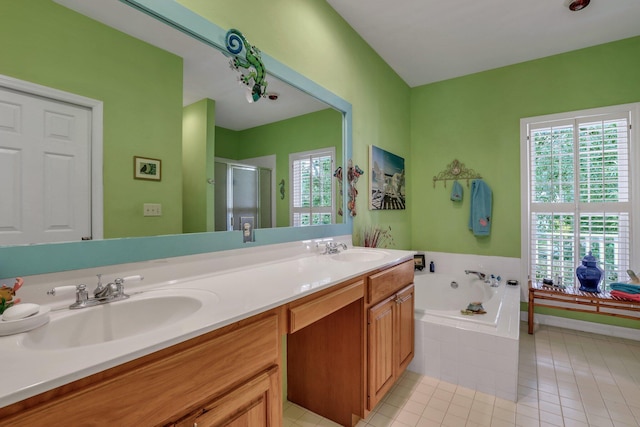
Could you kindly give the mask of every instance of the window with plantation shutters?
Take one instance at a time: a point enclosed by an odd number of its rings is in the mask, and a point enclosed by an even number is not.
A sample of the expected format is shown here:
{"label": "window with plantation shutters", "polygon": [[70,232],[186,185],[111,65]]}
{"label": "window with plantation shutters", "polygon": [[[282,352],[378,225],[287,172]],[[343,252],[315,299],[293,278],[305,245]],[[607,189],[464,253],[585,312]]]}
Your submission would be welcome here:
{"label": "window with plantation shutters", "polygon": [[526,196],[527,208],[522,210],[526,217],[527,229],[522,236],[528,246],[523,254],[528,253],[528,277],[535,282],[548,278],[567,286],[579,286],[575,273],[576,268],[587,253],[591,252],[604,272],[603,281],[605,285],[628,280],[627,270],[632,268],[633,236],[633,202],[637,203],[638,196],[632,198],[631,125],[633,108],[612,108],[573,113],[548,117],[543,120],[526,119],[521,122],[526,136],[526,160],[522,170],[526,172]]}
{"label": "window with plantation shutters", "polygon": [[333,199],[333,168],[335,153],[333,147],[309,152],[293,153],[289,155],[290,171],[290,209],[292,226],[303,226],[325,224],[331,224],[335,222]]}

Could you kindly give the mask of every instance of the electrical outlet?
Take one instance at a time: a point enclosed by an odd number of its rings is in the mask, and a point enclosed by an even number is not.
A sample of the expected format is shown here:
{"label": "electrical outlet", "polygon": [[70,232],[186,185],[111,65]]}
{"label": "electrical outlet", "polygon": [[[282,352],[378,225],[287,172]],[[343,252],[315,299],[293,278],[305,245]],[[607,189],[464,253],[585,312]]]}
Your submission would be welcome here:
{"label": "electrical outlet", "polygon": [[162,214],[162,206],[161,204],[149,203],[144,203],[143,206],[143,216],[161,216]]}
{"label": "electrical outlet", "polygon": [[241,229],[243,236],[243,243],[256,241],[254,239],[254,217],[241,217]]}

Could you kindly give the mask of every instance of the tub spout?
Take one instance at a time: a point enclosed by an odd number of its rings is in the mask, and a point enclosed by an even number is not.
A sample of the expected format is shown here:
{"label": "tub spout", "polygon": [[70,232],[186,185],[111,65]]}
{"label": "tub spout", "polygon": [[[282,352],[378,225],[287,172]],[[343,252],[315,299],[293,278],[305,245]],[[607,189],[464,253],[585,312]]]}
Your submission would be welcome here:
{"label": "tub spout", "polygon": [[469,270],[465,270],[465,274],[473,274],[477,276],[479,280],[486,280],[486,274],[477,271]]}

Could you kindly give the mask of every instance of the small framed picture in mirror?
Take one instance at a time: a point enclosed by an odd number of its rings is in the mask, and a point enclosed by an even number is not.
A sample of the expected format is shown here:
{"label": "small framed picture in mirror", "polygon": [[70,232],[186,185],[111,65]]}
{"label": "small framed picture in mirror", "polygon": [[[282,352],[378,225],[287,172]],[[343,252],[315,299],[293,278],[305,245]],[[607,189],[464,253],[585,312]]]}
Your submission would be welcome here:
{"label": "small framed picture in mirror", "polygon": [[161,160],[157,159],[135,156],[134,157],[134,178],[137,179],[150,180],[161,181]]}
{"label": "small framed picture in mirror", "polygon": [[422,271],[424,269],[425,265],[425,255],[423,254],[414,254],[414,269]]}

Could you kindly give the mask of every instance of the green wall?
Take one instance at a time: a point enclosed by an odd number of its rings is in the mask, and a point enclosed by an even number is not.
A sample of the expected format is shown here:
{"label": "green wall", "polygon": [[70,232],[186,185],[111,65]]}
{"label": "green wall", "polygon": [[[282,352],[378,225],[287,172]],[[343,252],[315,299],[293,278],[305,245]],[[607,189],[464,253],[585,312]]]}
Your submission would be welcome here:
{"label": "green wall", "polygon": [[[216,156],[230,158],[238,160],[271,155],[276,155],[276,170],[273,178],[278,184],[283,178],[285,181],[285,198],[281,199],[278,192],[276,199],[276,218],[278,227],[289,227],[289,154],[334,146],[336,155],[336,164],[342,164],[342,114],[332,108],[317,112],[311,113],[274,123],[236,132],[221,128],[216,131]],[[336,222],[342,222],[340,217]]]}
{"label": "green wall", "polygon": [[[105,238],[180,233],[182,228],[181,188],[182,59],[80,15],[49,0],[0,1],[0,74],[100,100],[104,103],[104,234]],[[162,182],[156,182],[133,179],[133,155],[162,159]],[[142,206],[144,202],[162,203],[163,217],[142,217]]]}
{"label": "green wall", "polygon": [[215,151],[215,156],[235,160],[240,159],[238,152],[241,142],[240,143],[241,135],[241,131],[236,131],[216,126],[215,129],[215,138],[216,142]]}
{"label": "green wall", "polygon": [[[411,244],[411,210],[414,203],[410,198],[407,202],[408,209],[403,211],[368,211],[368,146],[372,144],[405,158],[408,172],[414,166],[410,155],[410,88],[399,77],[326,2],[314,0],[276,0],[272,1],[250,0],[241,3],[222,0],[178,0],[178,2],[215,23],[222,28],[238,28],[244,33],[250,42],[274,58],[288,66],[352,104],[353,110],[353,162],[366,172],[356,185],[359,193],[354,220],[355,230],[369,223],[391,226],[396,248],[409,248]],[[409,175],[407,187],[414,185]]]}
{"label": "green wall", "polygon": [[215,125],[215,101],[208,99],[203,99],[184,108],[182,133],[183,137],[182,143],[183,213],[183,226],[182,231],[186,233],[209,231],[215,231],[214,216],[206,213],[214,212],[214,192],[212,186],[206,180],[214,177]]}
{"label": "green wall", "polygon": [[[615,42],[418,87],[411,90],[411,156],[413,160],[410,193],[413,203],[410,208],[413,221],[411,248],[424,250],[515,257],[520,257],[521,248],[520,169],[520,118],[640,101],[640,36]],[[455,159],[459,160],[482,175],[493,191],[493,223],[491,235],[487,237],[474,237],[467,227],[469,211],[469,188],[463,183],[465,192],[462,204],[449,201],[451,182],[446,187],[439,181],[434,189],[431,179]]]}

